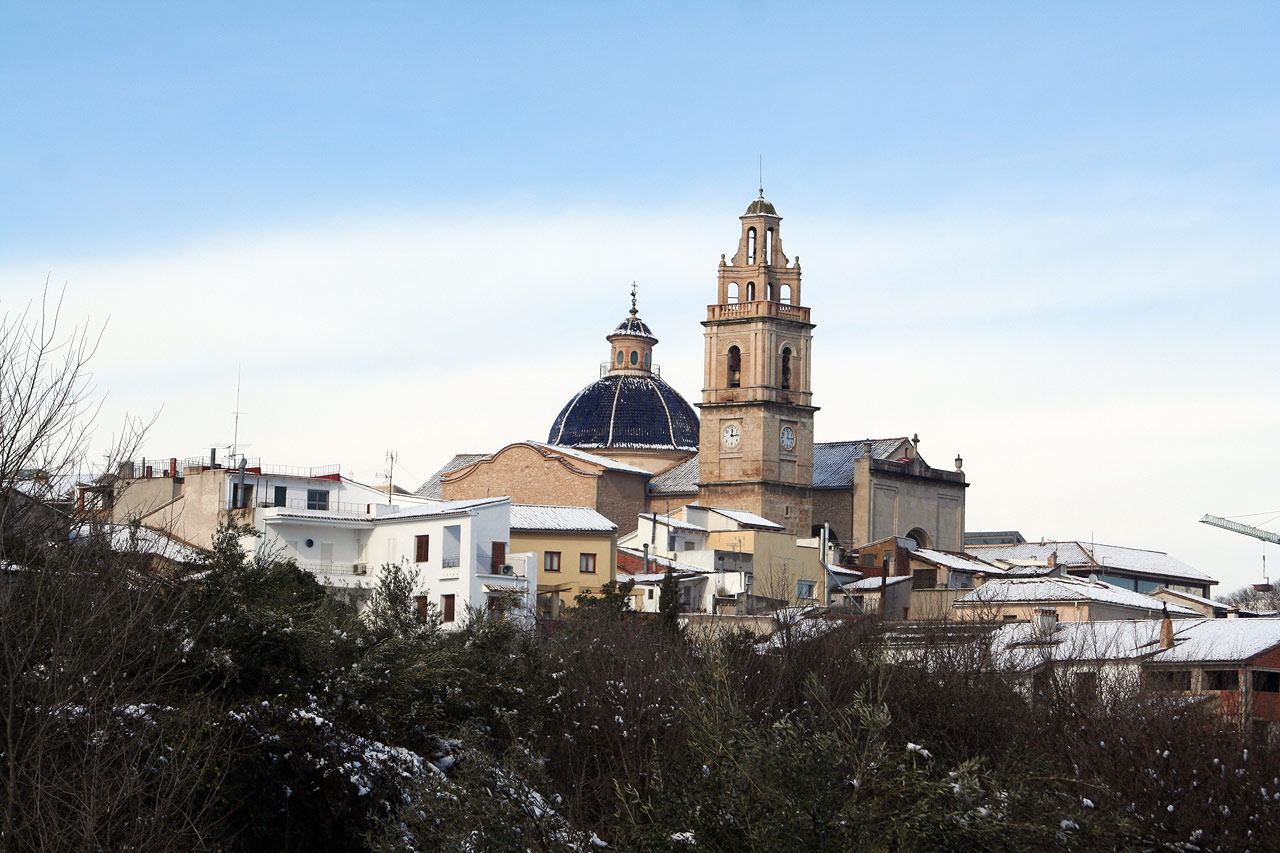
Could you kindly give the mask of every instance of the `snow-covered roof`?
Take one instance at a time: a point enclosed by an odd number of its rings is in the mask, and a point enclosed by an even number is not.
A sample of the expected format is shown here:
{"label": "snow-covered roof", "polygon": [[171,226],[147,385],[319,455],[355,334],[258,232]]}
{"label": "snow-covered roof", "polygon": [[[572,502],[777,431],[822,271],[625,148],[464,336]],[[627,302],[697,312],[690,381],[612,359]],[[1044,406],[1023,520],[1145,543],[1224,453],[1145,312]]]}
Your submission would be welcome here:
{"label": "snow-covered roof", "polygon": [[704,509],[718,514],[742,526],[774,530],[784,530],[783,526],[763,517],[747,511],[718,507],[704,507],[694,504],[689,507]]}
{"label": "snow-covered roof", "polygon": [[649,492],[656,494],[687,494],[696,493],[700,470],[698,457],[696,454],[672,467],[652,477],[649,483]]}
{"label": "snow-covered roof", "polygon": [[1207,584],[1217,583],[1213,578],[1170,556],[1166,552],[1069,540],[1028,543],[966,546],[965,552],[988,561],[1033,561],[1044,565],[1056,551],[1056,564],[1069,570],[1094,569],[1102,573],[1107,570],[1144,576],[1194,581]]}
{"label": "snow-covered roof", "polygon": [[977,558],[961,553],[940,551],[926,548],[917,548],[911,554],[912,558],[919,557],[952,570],[968,573],[984,573],[994,575],[1004,575],[1007,571]]}
{"label": "snow-covered roof", "polygon": [[1162,588],[1152,592],[1153,596],[1158,594],[1165,595],[1211,607],[1216,610],[1229,611],[1234,611],[1239,609],[1233,605],[1177,590]]}
{"label": "snow-covered roof", "polygon": [[895,576],[884,578],[880,576],[874,576],[843,585],[844,589],[853,592],[859,592],[876,591],[880,589],[882,584],[886,586],[913,580],[908,576]]}
{"label": "snow-covered roof", "polygon": [[872,458],[893,459],[907,439],[901,438],[867,439],[856,441],[814,443],[813,484],[815,488],[846,488],[852,486],[855,461],[865,455],[866,445],[870,445]]}
{"label": "snow-covered roof", "polygon": [[[1138,619],[1071,622],[1058,622],[1049,633],[1041,634],[1031,622],[1014,622],[1001,625],[991,636],[993,659],[997,666],[1018,670],[1032,669],[1048,661],[1110,661],[1131,660],[1149,655],[1158,644],[1161,619]],[[1198,620],[1180,620],[1174,623],[1176,631],[1186,627]]]}
{"label": "snow-covered roof", "polygon": [[513,504],[511,508],[510,529],[526,531],[553,531],[599,533],[612,533],[617,531],[617,526],[604,516],[592,509],[579,507]]}
{"label": "snow-covered roof", "polygon": [[581,460],[612,470],[629,473],[636,473],[649,476],[651,472],[639,467],[626,464],[610,458],[590,453],[576,448],[530,440],[525,443],[539,447],[547,451]]}
{"label": "snow-covered roof", "polygon": [[640,517],[654,522],[660,525],[664,525],[676,530],[686,530],[696,532],[704,533],[708,532],[706,528],[669,515],[643,513]]}
{"label": "snow-covered roof", "polygon": [[1219,661],[1232,662],[1247,660],[1280,644],[1280,619],[1201,619],[1194,625],[1182,628],[1180,623],[1175,623],[1175,644],[1173,648],[1160,651],[1150,658],[1153,663],[1195,662],[1202,663]]}
{"label": "snow-covered roof", "polygon": [[1215,619],[1202,618],[1174,620],[1174,646],[1164,650],[1159,649],[1161,619],[1060,622],[1047,634],[1039,634],[1032,623],[1024,622],[1004,624],[992,634],[992,649],[997,664],[1018,669],[1032,668],[1048,660],[1063,661],[1130,660],[1141,659],[1150,664],[1211,663],[1237,663],[1245,661],[1280,645],[1280,619]]}
{"label": "snow-covered roof", "polygon": [[196,562],[203,558],[205,552],[156,530],[144,526],[121,523],[108,523],[99,525],[89,524],[82,524],[72,531],[71,538],[75,540],[85,539],[95,532],[100,531],[107,536],[111,548],[115,551],[136,551],[140,553],[162,557],[179,562]]}
{"label": "snow-covered roof", "polygon": [[[1002,578],[991,580],[956,600],[956,606],[1004,603],[1061,602],[1087,601],[1159,612],[1167,605],[1165,601],[1099,581],[1093,581],[1072,577],[1048,577],[1044,578]],[[1200,616],[1200,612],[1175,604],[1168,604],[1169,614],[1179,616]]]}
{"label": "snow-covered roof", "polygon": [[436,500],[442,500],[442,481],[444,477],[483,459],[488,458],[487,454],[457,454],[418,488],[415,493],[419,497]]}

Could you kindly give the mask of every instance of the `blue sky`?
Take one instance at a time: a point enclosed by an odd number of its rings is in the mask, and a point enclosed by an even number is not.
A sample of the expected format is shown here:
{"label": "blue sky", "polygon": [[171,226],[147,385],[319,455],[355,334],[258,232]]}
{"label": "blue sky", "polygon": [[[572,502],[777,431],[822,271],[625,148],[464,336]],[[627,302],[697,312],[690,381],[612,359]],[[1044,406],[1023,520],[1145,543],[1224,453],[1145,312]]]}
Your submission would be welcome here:
{"label": "blue sky", "polygon": [[[1193,523],[1200,516],[1280,509],[1276,337],[1280,166],[1280,6],[1271,3],[741,4],[4,4],[0,40],[0,296],[6,310],[35,296],[46,277],[67,288],[68,313],[109,323],[94,377],[108,397],[103,420],[157,411],[153,453],[184,456],[229,437],[237,365],[245,376],[242,429],[259,453],[292,465],[334,462],[372,480],[387,448],[398,448],[406,478],[424,478],[454,452],[482,450],[544,432],[564,400],[593,377],[632,280],[640,281],[642,313],[659,334],[664,375],[694,402],[700,390],[700,317],[764,155],[766,192],[784,214],[788,252],[802,255],[816,330],[815,386],[820,440],[920,433],[924,455],[938,465],[962,451],[972,480],[968,525],[1163,548],[1233,584],[1257,578],[1260,547]],[[477,387],[501,410],[467,403]]]}

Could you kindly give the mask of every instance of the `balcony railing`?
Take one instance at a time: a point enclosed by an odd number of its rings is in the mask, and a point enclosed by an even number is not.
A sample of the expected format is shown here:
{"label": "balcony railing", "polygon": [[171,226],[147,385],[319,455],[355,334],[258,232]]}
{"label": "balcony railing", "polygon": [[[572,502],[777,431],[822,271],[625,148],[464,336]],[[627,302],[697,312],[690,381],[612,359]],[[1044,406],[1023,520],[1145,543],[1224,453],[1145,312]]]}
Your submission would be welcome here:
{"label": "balcony railing", "polygon": [[319,503],[302,498],[288,499],[287,508],[295,510],[308,510],[316,512],[324,512],[340,514],[365,516],[372,514],[372,508],[377,504],[365,503],[354,503],[328,500],[322,507]]}
{"label": "balcony railing", "polygon": [[455,568],[460,566],[460,556],[455,556],[453,557],[446,557],[442,558],[442,568]]}
{"label": "balcony railing", "polygon": [[808,324],[810,316],[810,308],[765,300],[756,300],[749,302],[708,305],[708,319],[712,320],[768,316],[794,320]]}
{"label": "balcony railing", "polygon": [[368,565],[364,563],[317,562],[299,562],[298,567],[314,575],[323,577],[354,576],[363,576],[368,574]]}

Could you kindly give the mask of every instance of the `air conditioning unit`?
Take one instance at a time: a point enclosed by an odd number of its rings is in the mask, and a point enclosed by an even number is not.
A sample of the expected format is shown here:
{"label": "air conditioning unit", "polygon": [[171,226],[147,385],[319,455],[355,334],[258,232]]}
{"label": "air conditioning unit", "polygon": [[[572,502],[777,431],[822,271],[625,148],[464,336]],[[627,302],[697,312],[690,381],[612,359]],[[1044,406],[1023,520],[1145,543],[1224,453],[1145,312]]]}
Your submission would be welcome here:
{"label": "air conditioning unit", "polygon": [[357,575],[367,575],[368,571],[368,563],[355,563],[353,567],[353,573]]}
{"label": "air conditioning unit", "polygon": [[513,576],[515,573],[513,565],[505,564],[500,567],[500,572],[502,575]]}

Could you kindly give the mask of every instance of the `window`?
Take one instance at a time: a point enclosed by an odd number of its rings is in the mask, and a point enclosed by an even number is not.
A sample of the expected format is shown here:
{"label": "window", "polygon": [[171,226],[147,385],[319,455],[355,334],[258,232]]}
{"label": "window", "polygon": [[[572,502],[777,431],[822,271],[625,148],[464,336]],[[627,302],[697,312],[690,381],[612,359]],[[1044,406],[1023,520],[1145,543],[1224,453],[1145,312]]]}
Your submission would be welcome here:
{"label": "window", "polygon": [[654,597],[654,590],[651,588],[647,590],[647,598],[651,601]]}
{"label": "window", "polygon": [[748,302],[755,301],[755,286],[754,282],[748,282],[746,289],[746,299]]}
{"label": "window", "polygon": [[1204,675],[1204,689],[1210,691],[1237,691],[1239,687],[1239,670],[1231,669],[1229,670],[1205,670]]}
{"label": "window", "polygon": [[451,622],[455,620],[455,594],[446,594],[441,596],[441,610],[443,622]]}
{"label": "window", "polygon": [[243,487],[243,494],[240,483],[233,483],[232,508],[245,508],[251,506],[253,498],[254,488],[253,484],[245,484]]}
{"label": "window", "polygon": [[283,486],[276,486],[274,489],[274,506],[279,507],[285,507],[287,504],[287,487]]}
{"label": "window", "polygon": [[766,229],[765,242],[765,259],[766,263],[771,264],[773,263],[772,249],[773,249],[773,239],[774,233],[772,228]]}
{"label": "window", "polygon": [[1280,672],[1260,671],[1255,670],[1252,674],[1252,684],[1253,690],[1257,692],[1280,693]]}
{"label": "window", "polygon": [[644,367],[648,370],[651,366],[651,353],[646,352],[644,358]]}
{"label": "window", "polygon": [[622,365],[624,361],[624,353],[620,350],[619,350],[616,357],[616,362],[618,365]]}
{"label": "window", "polygon": [[415,562],[420,563],[426,563],[429,559],[429,535],[415,535]]}
{"label": "window", "polygon": [[1147,670],[1144,674],[1144,684],[1148,689],[1158,691],[1190,691],[1191,670]]}
{"label": "window", "polygon": [[547,551],[544,555],[544,571],[551,572],[561,572],[561,552],[555,551]]}
{"label": "window", "polygon": [[781,356],[781,389],[791,389],[791,360],[792,352],[789,347],[784,347]]}
{"label": "window", "polygon": [[503,566],[506,561],[506,543],[496,541],[492,543],[490,570],[495,574],[500,574]]}
{"label": "window", "polygon": [[449,525],[444,528],[444,537],[442,549],[442,568],[455,568],[460,566],[460,555],[461,525]]}
{"label": "window", "polygon": [[912,589],[931,589],[937,586],[937,568],[927,568],[925,569],[917,569],[912,572]]}
{"label": "window", "polygon": [[740,292],[738,283],[734,282],[730,282],[727,289],[727,303],[738,303],[740,300],[739,294]]}
{"label": "window", "polygon": [[1090,671],[1077,672],[1073,676],[1073,687],[1076,697],[1081,700],[1088,700],[1096,698],[1097,692],[1098,676],[1096,672]]}
{"label": "window", "polygon": [[816,583],[813,581],[802,580],[797,582],[797,598],[802,599],[813,599],[815,591]]}
{"label": "window", "polygon": [[747,242],[747,264],[756,264],[756,229],[752,227],[748,229]]}
{"label": "window", "polygon": [[590,554],[584,553],[580,555],[579,571],[582,573],[596,573],[596,554]]}
{"label": "window", "polygon": [[630,355],[629,359],[632,366],[637,365],[639,361],[639,356],[638,352],[634,350],[630,352]]}
{"label": "window", "polygon": [[312,510],[322,510],[327,511],[329,507],[329,491],[321,489],[307,489],[307,509]]}
{"label": "window", "polygon": [[740,387],[741,359],[741,351],[739,347],[735,345],[729,348],[728,353],[728,387],[733,388]]}

